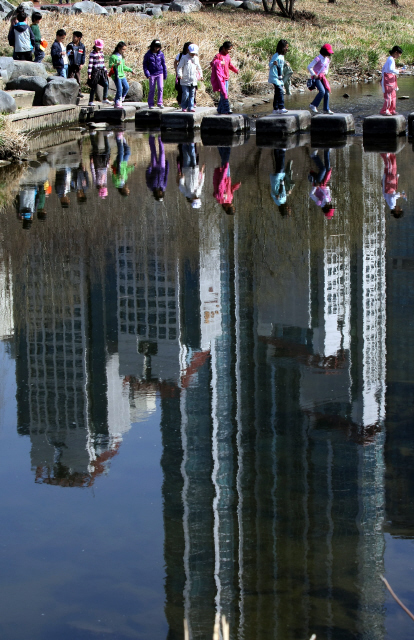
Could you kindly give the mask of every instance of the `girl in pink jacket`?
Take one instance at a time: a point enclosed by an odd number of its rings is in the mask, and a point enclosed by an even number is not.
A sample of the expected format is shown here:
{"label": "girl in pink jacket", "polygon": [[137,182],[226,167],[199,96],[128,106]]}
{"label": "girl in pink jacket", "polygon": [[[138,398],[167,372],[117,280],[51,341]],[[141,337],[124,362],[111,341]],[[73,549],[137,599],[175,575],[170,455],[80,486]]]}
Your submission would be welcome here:
{"label": "girl in pink jacket", "polygon": [[327,43],[320,50],[320,54],[314,58],[307,68],[310,73],[311,77],[314,81],[318,93],[313,101],[309,105],[312,112],[318,113],[318,107],[322,99],[323,99],[324,114],[333,114],[329,107],[329,100],[331,89],[326,77],[330,63],[330,59],[333,53],[333,49],[331,45]]}
{"label": "girl in pink jacket", "polygon": [[384,98],[384,104],[380,112],[380,114],[388,116],[397,114],[396,109],[396,100],[397,80],[399,73],[394,62],[402,55],[402,49],[398,46],[394,46],[390,52],[390,54],[385,63],[382,69],[382,78],[381,82]]}
{"label": "girl in pink jacket", "polygon": [[238,70],[231,62],[230,53],[233,46],[230,41],[225,41],[220,48],[218,53],[210,64],[212,71],[211,80],[213,91],[216,91],[220,92],[220,98],[217,110],[219,114],[227,114],[231,113],[228,97],[229,69],[238,75]]}

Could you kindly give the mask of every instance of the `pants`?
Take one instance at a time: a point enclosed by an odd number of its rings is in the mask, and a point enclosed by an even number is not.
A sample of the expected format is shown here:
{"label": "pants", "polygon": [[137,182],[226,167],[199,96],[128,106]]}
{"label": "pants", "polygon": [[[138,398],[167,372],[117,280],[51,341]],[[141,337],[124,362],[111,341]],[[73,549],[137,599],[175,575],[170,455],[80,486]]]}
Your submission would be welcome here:
{"label": "pants", "polygon": [[158,75],[149,77],[149,85],[148,104],[150,108],[154,106],[155,86],[157,83],[158,91],[158,95],[157,106],[163,106],[163,83],[164,85],[163,73]]}
{"label": "pants", "polygon": [[78,65],[76,65],[70,64],[68,68],[67,77],[70,78],[75,78],[79,86],[79,92],[80,90],[80,83],[81,85],[80,78],[80,69]]}
{"label": "pants", "polygon": [[182,156],[183,154],[182,167],[185,168],[190,167],[194,168],[197,164],[196,155],[195,143],[182,143]]}
{"label": "pants", "polygon": [[151,155],[151,160],[150,165],[153,170],[158,168],[165,169],[166,162],[164,146],[160,135],[158,138],[159,154],[159,158],[157,161],[157,155],[155,139],[154,135],[149,135],[149,143]]}
{"label": "pants", "polygon": [[35,44],[34,55],[34,62],[36,63],[40,63],[43,59],[45,55],[45,53],[42,49],[41,51],[39,44]]}
{"label": "pants", "polygon": [[28,51],[26,52],[14,52],[13,55],[13,59],[17,61],[32,61],[33,57],[32,55],[32,51]]}
{"label": "pants", "polygon": [[194,105],[195,87],[193,86],[182,85],[182,98],[181,105],[182,109],[186,109],[190,110],[194,109]]}
{"label": "pants", "polygon": [[398,188],[398,177],[397,168],[396,155],[392,153],[382,153],[381,156],[383,160],[384,164],[384,190],[386,194],[392,194],[397,192]]}
{"label": "pants", "polygon": [[[230,106],[228,98],[225,98],[223,93],[221,91],[220,93],[220,99],[218,105],[217,110],[219,114],[225,114],[230,112]],[[228,97],[228,81],[225,81],[226,91]]]}
{"label": "pants", "polygon": [[116,162],[118,163],[118,167],[120,166],[123,161],[128,162],[131,154],[131,151],[129,146],[125,140],[126,139],[119,139],[118,136],[116,141],[117,145],[117,157]]}
{"label": "pants", "polygon": [[[103,91],[103,100],[107,99],[109,87],[109,83],[107,79],[106,81],[102,81]],[[94,87],[90,89],[90,96],[89,101],[92,102],[94,101],[94,98],[96,90],[97,85],[94,86]]]}
{"label": "pants", "polygon": [[61,77],[66,78],[68,77],[68,65],[65,65],[64,67],[57,69],[56,68],[57,74],[57,75]]}
{"label": "pants", "polygon": [[[179,78],[176,79],[177,100],[177,101],[180,106],[181,106],[182,98],[182,88],[181,83]],[[196,106],[196,97],[197,87],[195,87],[194,96],[194,106]]]}
{"label": "pants", "polygon": [[388,113],[392,115],[396,113],[396,93],[397,83],[396,76],[390,73],[386,73],[383,78],[384,94],[384,104],[380,112],[383,115]]}
{"label": "pants", "polygon": [[274,92],[273,105],[273,109],[276,110],[284,109],[284,96],[283,87],[274,84]]}
{"label": "pants", "polygon": [[113,76],[113,79],[117,89],[116,88],[115,102],[121,101],[121,97],[124,98],[127,94],[129,89],[129,85],[125,77],[124,78],[120,78],[119,79],[118,74],[116,70]]}
{"label": "pants", "polygon": [[275,174],[285,173],[285,155],[286,151],[283,149],[274,149],[274,164]]}
{"label": "pants", "polygon": [[[221,161],[221,167],[225,167],[228,163],[229,165],[231,151],[231,147],[217,147],[218,150],[220,155]],[[229,176],[229,172],[228,170],[228,174]]]}
{"label": "pants", "polygon": [[330,149],[325,147],[324,152],[324,162],[320,159],[318,155],[313,156],[313,159],[318,169],[318,173],[315,177],[315,182],[321,185],[327,173],[330,169]]}
{"label": "pants", "polygon": [[323,103],[323,107],[324,111],[329,111],[329,98],[330,94],[325,88],[321,80],[319,78],[315,80],[315,85],[318,91],[318,93],[314,99],[311,104],[317,108],[323,98],[324,102]]}

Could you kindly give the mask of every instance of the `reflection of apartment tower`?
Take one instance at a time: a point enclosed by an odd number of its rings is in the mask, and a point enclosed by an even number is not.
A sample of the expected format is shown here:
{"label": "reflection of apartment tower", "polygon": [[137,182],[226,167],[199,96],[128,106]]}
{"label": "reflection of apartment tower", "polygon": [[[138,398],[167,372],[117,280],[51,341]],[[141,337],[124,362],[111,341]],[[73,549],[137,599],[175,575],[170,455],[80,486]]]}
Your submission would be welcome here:
{"label": "reflection of apartment tower", "polygon": [[12,274],[4,260],[0,251],[0,340],[6,340],[12,338],[14,332],[13,311],[13,297]]}
{"label": "reflection of apartment tower", "polygon": [[385,544],[382,529],[385,503],[384,484],[384,450],[385,434],[383,430],[383,423],[385,416],[386,336],[385,214],[381,188],[381,170],[378,155],[366,154],[362,157],[364,212],[362,231],[361,290],[362,304],[360,309],[362,332],[362,351],[359,355],[361,375],[359,397],[353,406],[354,421],[362,427],[363,433],[371,426],[375,425],[379,431],[369,440],[365,440],[365,446],[359,450],[359,470],[360,504],[359,521],[361,532],[359,555],[361,595],[360,610],[363,628],[368,630],[366,637],[383,639],[385,631],[381,614],[384,601],[383,587],[378,577],[383,571],[383,556]]}
{"label": "reflection of apartment tower", "polygon": [[108,430],[107,403],[105,389],[105,349],[103,343],[96,344],[103,333],[104,318],[100,315],[101,336],[94,322],[94,314],[103,310],[99,303],[99,287],[88,285],[84,256],[81,247],[72,247],[69,256],[62,257],[57,248],[49,246],[47,250],[41,245],[33,243],[33,247],[25,262],[23,270],[20,262],[16,273],[20,290],[26,294],[15,302],[15,316],[19,334],[20,356],[16,371],[18,378],[18,429],[20,433],[29,435],[32,441],[31,458],[37,482],[70,486],[82,486],[90,484],[96,475],[104,471],[106,460],[116,454],[119,443],[110,438]]}
{"label": "reflection of apartment tower", "polygon": [[143,221],[141,226],[134,229],[125,229],[123,237],[118,236],[116,256],[118,307],[118,342],[122,374],[145,379],[172,380],[177,383],[179,379],[179,295],[177,258],[172,249],[166,223],[157,216]]}

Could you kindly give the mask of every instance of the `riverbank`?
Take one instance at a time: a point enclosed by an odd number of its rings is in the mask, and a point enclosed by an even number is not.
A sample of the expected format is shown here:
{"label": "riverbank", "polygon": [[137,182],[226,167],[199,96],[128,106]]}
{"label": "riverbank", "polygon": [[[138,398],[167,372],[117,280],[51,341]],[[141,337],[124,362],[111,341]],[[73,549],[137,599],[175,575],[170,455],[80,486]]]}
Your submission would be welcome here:
{"label": "riverbank", "polygon": [[[150,41],[157,36],[162,42],[168,68],[173,75],[173,61],[185,41],[192,40],[200,46],[200,60],[205,73],[206,86],[198,94],[199,106],[212,104],[209,64],[223,40],[230,39],[234,44],[234,61],[240,71],[239,75],[231,74],[230,90],[233,97],[268,93],[268,60],[274,52],[278,40],[285,37],[290,43],[289,61],[294,71],[293,87],[303,86],[307,74],[305,68],[325,41],[331,42],[335,52],[332,62],[331,82],[344,85],[376,77],[392,45],[397,44],[403,47],[402,63],[411,65],[414,61],[414,0],[408,0],[399,8],[374,0],[361,4],[350,1],[329,4],[325,1],[313,2],[306,0],[297,4],[297,10],[309,12],[313,17],[307,20],[290,21],[275,14],[267,15],[262,12],[248,12],[241,10],[208,9],[189,14],[165,12],[162,17],[144,21],[133,13],[104,16],[52,14],[44,17],[41,24],[42,36],[49,42],[48,55],[57,29],[64,28],[69,35],[74,29],[83,31],[86,47],[89,52],[96,36],[105,41],[105,53],[109,55],[119,40],[124,40],[128,44],[127,63],[137,71],[138,76],[133,78],[143,81],[142,60]],[[7,42],[8,20],[0,24],[0,32],[3,42]],[[175,97],[172,81],[165,103],[173,102]],[[7,47],[3,47],[3,55],[11,54]]]}

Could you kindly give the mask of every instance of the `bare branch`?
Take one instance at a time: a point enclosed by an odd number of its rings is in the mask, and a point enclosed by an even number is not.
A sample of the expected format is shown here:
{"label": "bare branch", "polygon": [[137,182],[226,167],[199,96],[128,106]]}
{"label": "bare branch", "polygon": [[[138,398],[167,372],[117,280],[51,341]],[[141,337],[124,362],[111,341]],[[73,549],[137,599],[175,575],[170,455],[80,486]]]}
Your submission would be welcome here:
{"label": "bare branch", "polygon": [[411,612],[401,601],[394,592],[393,590],[386,579],[381,575],[380,576],[381,580],[383,581],[386,587],[394,599],[407,614],[414,622],[414,616]]}

